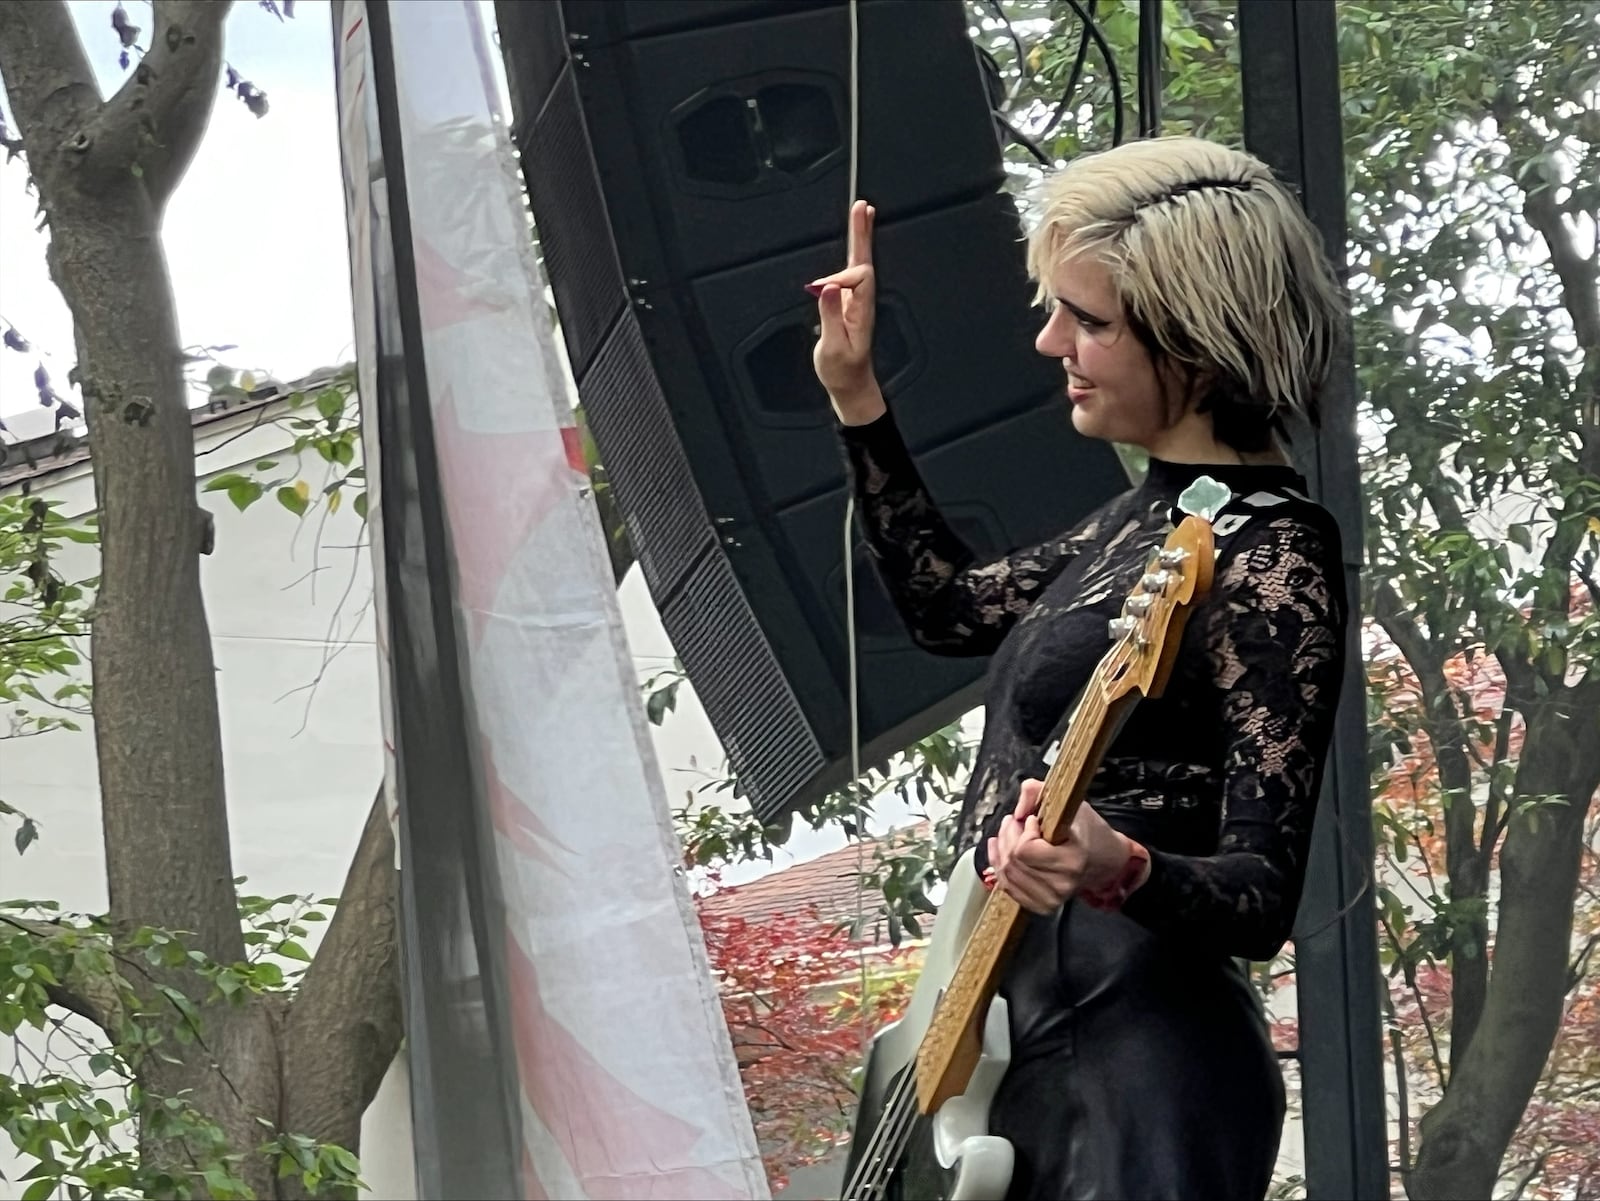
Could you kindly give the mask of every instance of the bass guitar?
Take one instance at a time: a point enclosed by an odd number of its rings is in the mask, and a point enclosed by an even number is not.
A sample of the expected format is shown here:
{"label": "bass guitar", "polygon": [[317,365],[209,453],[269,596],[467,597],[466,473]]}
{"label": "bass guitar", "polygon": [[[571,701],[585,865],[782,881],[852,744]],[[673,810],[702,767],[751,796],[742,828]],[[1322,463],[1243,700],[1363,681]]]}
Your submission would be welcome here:
{"label": "bass guitar", "polygon": [[[1010,1183],[1015,1155],[1009,1142],[988,1132],[989,1107],[1010,1062],[1008,1013],[997,988],[1027,915],[1009,894],[984,890],[968,850],[954,868],[912,998],[900,1020],[876,1033],[867,1055],[841,1201],[1002,1201]],[[1186,516],[1171,533],[1110,625],[1112,642],[1083,691],[1045,776],[1038,811],[1042,835],[1055,844],[1065,839],[1095,771],[1123,721],[1140,698],[1158,696],[1168,681],[1189,611],[1211,586],[1215,555],[1211,505],[1198,516]]]}

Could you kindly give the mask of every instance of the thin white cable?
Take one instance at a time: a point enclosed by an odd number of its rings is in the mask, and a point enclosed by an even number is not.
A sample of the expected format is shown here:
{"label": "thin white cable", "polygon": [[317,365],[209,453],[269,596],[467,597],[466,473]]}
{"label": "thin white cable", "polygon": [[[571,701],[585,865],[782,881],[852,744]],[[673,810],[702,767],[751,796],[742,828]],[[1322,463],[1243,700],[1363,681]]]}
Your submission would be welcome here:
{"label": "thin white cable", "polygon": [[[860,761],[858,659],[853,561],[853,540],[854,494],[848,492],[843,531],[844,574],[846,603],[851,785],[854,808],[856,851],[856,914],[855,933],[858,943],[860,986],[861,1053],[864,1058],[870,1046],[872,1029],[868,1014],[869,974],[863,937],[865,922],[865,845],[864,810],[859,790],[861,772]],[[849,46],[849,155],[847,212],[851,212],[858,197],[859,135],[859,32],[857,0],[848,0]]]}

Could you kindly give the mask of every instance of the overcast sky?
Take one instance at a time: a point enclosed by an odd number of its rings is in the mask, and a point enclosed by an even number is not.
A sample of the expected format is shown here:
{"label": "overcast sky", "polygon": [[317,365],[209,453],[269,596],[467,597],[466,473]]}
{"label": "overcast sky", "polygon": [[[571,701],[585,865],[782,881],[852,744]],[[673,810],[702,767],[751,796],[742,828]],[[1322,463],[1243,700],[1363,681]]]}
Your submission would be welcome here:
{"label": "overcast sky", "polygon": [[[227,24],[227,62],[267,94],[271,111],[258,120],[233,93],[221,90],[209,132],[165,216],[164,241],[176,296],[181,333],[186,345],[236,344],[229,363],[289,379],[351,356],[352,328],[328,4],[302,0],[293,19],[280,22],[252,0],[238,0]],[[0,349],[0,418],[39,409],[32,374],[42,361],[62,395],[74,357],[70,316],[45,267],[46,232],[36,232],[36,199],[27,193],[28,168],[20,158],[0,168],[0,318],[15,324],[34,347],[28,356]],[[119,40],[111,25],[112,0],[71,0],[70,7],[104,95],[112,95],[126,74],[118,65]],[[128,17],[147,32],[151,21],[147,2],[127,0]]]}

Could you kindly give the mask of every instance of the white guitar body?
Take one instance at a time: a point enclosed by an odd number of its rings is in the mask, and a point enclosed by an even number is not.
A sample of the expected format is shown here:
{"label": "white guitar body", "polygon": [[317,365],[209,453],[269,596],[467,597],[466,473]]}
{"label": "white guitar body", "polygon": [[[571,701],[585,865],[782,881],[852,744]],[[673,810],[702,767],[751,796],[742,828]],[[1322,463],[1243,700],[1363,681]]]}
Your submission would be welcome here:
{"label": "white guitar body", "polygon": [[[869,1046],[841,1201],[1003,1201],[1014,1174],[1015,1150],[1008,1141],[989,1132],[991,1108],[1011,1061],[1007,1006],[994,990],[1026,915],[1011,898],[991,897],[982,887],[970,850],[956,863],[913,996],[901,1020],[881,1032]],[[1061,740],[1052,748],[1037,807],[1042,837],[1055,844],[1065,841],[1087,786],[1121,723],[1142,696],[1159,696],[1171,674],[1189,608],[1210,589],[1215,567],[1215,540],[1211,523],[1232,493],[1220,483],[1202,475],[1178,500],[1185,513],[1108,629],[1113,642],[1084,686]],[[978,1060],[970,1072],[972,1024],[982,1021]],[[917,1098],[948,1098],[926,1117],[919,1114]],[[923,1078],[916,1075],[918,1056],[923,1060]]]}
{"label": "white guitar body", "polygon": [[[981,1057],[964,1093],[946,1101],[931,1117],[931,1153],[937,1163],[909,1164],[904,1190],[892,1190],[909,1201],[1003,1201],[1012,1177],[1015,1153],[1009,1141],[988,1132],[991,1105],[1010,1063],[1009,1021],[1006,1000],[996,995],[985,1014]],[[846,1180],[851,1181],[865,1137],[877,1123],[883,1102],[894,1081],[911,1069],[940,997],[953,974],[988,896],[973,865],[973,852],[968,851],[952,871],[944,904],[940,907],[919,978],[910,1001],[900,1019],[878,1031],[870,1048]],[[913,1180],[926,1181],[930,1174],[939,1177],[937,1193],[911,1188]],[[914,1144],[909,1158],[914,1160],[918,1149]]]}

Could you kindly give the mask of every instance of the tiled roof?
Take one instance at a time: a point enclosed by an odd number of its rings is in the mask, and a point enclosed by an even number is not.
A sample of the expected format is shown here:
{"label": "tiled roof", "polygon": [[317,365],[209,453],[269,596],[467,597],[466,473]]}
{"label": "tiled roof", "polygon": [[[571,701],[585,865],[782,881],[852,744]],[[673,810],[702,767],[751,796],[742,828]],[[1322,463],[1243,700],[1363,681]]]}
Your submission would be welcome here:
{"label": "tiled roof", "polygon": [[[859,847],[855,843],[743,884],[722,889],[706,898],[702,905],[710,915],[742,918],[754,924],[775,916],[801,913],[813,906],[824,920],[838,920],[856,915],[859,863],[863,863],[868,871],[872,869],[874,843]],[[927,836],[925,824],[896,831],[887,837]],[[882,898],[875,899],[870,881],[864,899],[868,915],[876,911]]]}

